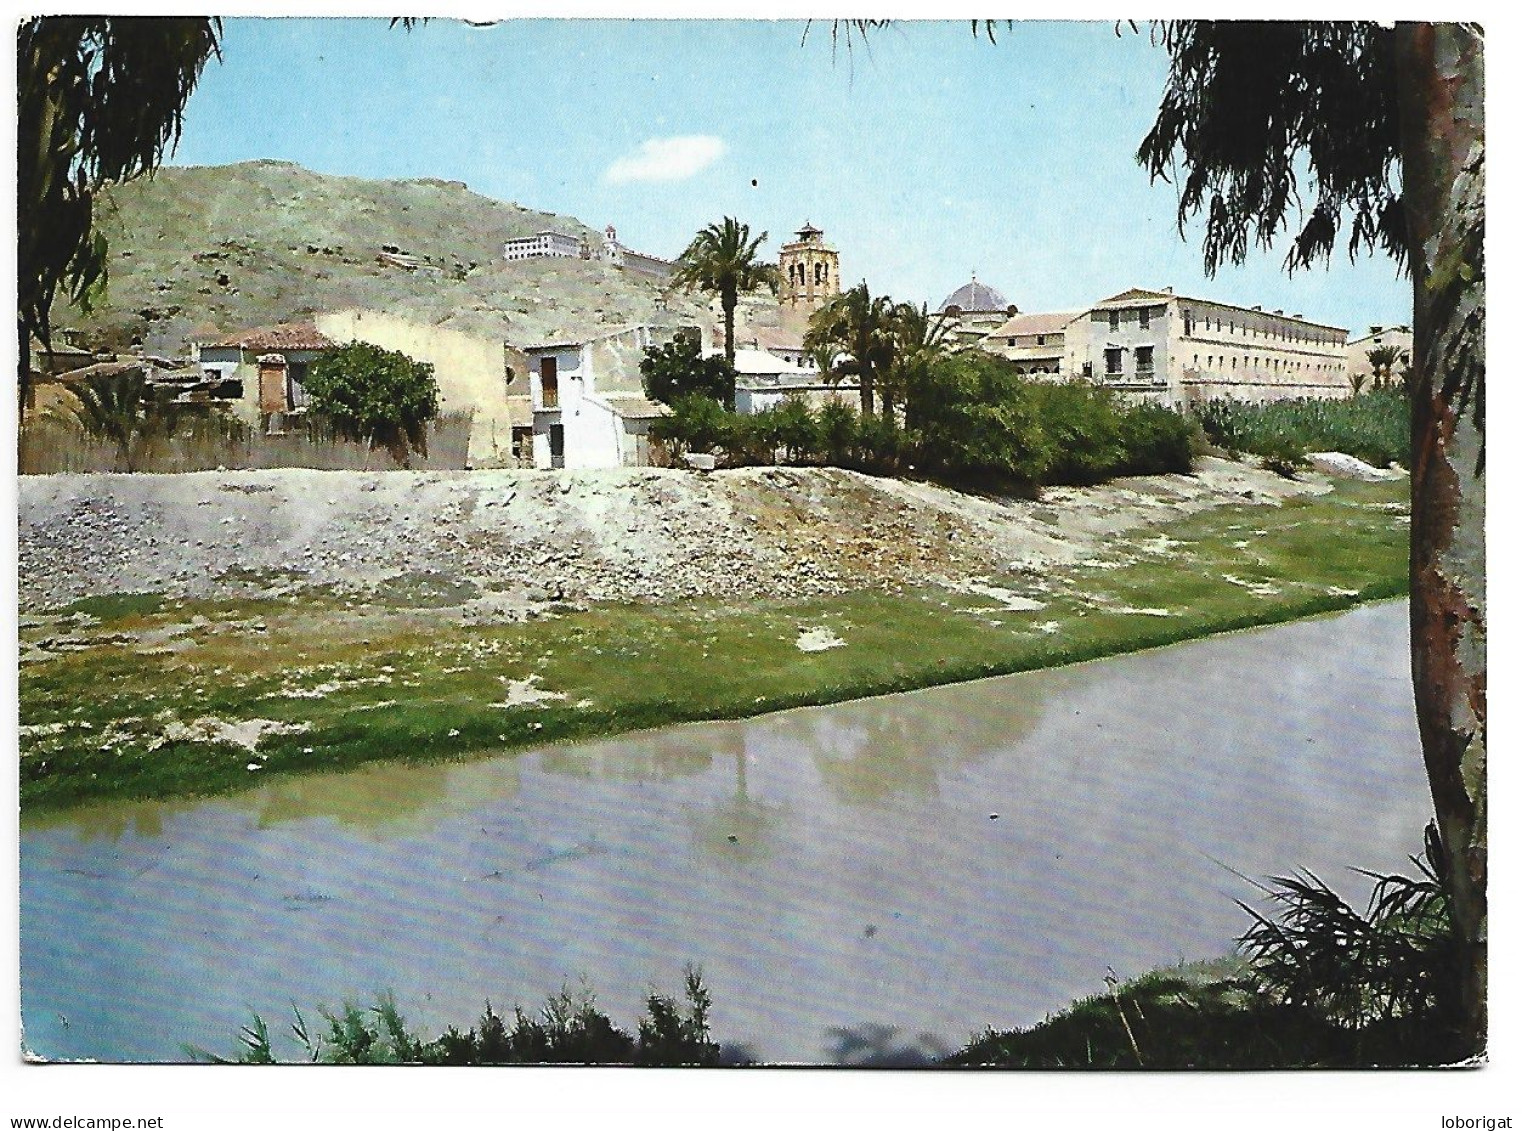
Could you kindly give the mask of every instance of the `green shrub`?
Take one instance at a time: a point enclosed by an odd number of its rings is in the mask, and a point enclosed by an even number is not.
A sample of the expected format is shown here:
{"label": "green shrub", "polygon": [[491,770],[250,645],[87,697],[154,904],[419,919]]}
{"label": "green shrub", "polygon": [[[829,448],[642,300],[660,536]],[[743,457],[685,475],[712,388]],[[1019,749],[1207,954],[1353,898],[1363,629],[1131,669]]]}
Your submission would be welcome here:
{"label": "green shrub", "polygon": [[679,333],[664,346],[647,348],[639,365],[645,394],[651,399],[672,406],[684,396],[702,396],[724,406],[733,406],[736,373],[724,356],[702,357],[699,337],[691,333]]}
{"label": "green shrub", "polygon": [[703,395],[689,394],[677,398],[672,407],[672,414],[658,419],[651,424],[650,433],[653,438],[666,441],[682,451],[709,452],[723,445],[730,437],[730,414],[715,400]]}
{"label": "green shrub", "polygon": [[1409,465],[1410,406],[1404,392],[1394,388],[1378,388],[1344,400],[1291,400],[1254,404],[1222,400],[1210,401],[1192,410],[1210,441],[1233,454],[1246,453],[1281,459],[1292,444],[1299,452],[1331,450],[1346,453],[1376,466]]}
{"label": "green shrub", "polygon": [[818,451],[825,461],[836,466],[848,466],[852,460],[857,443],[858,415],[853,409],[841,402],[833,400],[822,406],[818,416]]}
{"label": "green shrub", "polygon": [[304,385],[309,395],[311,412],[321,417],[336,434],[389,450],[399,463],[406,463],[409,449],[426,454],[427,424],[438,414],[439,394],[431,363],[415,362],[404,354],[357,341],[326,353],[311,363]]}
{"label": "green shrub", "polygon": [[1147,475],[1191,472],[1195,458],[1205,451],[1204,434],[1197,422],[1173,410],[1154,404],[1141,404],[1129,408],[1120,419],[1120,435],[1124,456],[1114,473],[1129,475]]}
{"label": "green shrub", "polygon": [[[654,1066],[709,1066],[718,1064],[720,1048],[709,1036],[708,1017],[711,1000],[698,968],[688,967],[684,976],[685,1007],[672,998],[653,992],[648,994],[636,1036],[620,1029],[595,1006],[595,998],[587,987],[554,994],[535,1015],[514,1006],[511,1024],[488,1003],[478,1025],[463,1032],[452,1026],[435,1039],[425,1040],[409,1030],[390,993],[380,995],[375,1006],[365,1010],[348,1002],[338,1011],[318,1010],[326,1029],[312,1028],[298,1008],[290,1029],[306,1060],[314,1063],[472,1065],[509,1064],[636,1064]],[[238,1035],[242,1049],[235,1062],[247,1064],[277,1064],[267,1024],[256,1014]],[[189,1047],[194,1058],[226,1063],[222,1058]]]}
{"label": "green shrub", "polygon": [[1031,381],[1026,392],[1032,398],[1051,451],[1050,461],[1041,475],[1041,482],[1080,485],[1097,483],[1112,476],[1128,463],[1123,424],[1126,411],[1113,392],[1087,383],[1045,382]]}
{"label": "green shrub", "polygon": [[790,463],[799,463],[817,458],[822,453],[823,443],[820,422],[805,400],[795,397],[787,397],[775,411],[774,421],[776,445],[783,449],[785,457]]}

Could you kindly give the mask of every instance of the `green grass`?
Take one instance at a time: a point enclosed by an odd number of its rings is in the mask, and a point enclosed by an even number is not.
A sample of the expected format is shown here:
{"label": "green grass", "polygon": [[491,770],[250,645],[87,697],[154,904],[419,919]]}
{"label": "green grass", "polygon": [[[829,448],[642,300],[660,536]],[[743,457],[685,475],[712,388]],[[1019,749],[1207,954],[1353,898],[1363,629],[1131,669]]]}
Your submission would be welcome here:
{"label": "green grass", "polygon": [[[1248,504],[1216,508],[1113,541],[1102,560],[1044,574],[995,577],[992,583],[1045,603],[1038,612],[1012,612],[988,598],[933,588],[730,607],[714,602],[661,606],[608,606],[520,624],[462,627],[424,609],[397,608],[391,601],[352,607],[330,598],[165,603],[134,597],[90,599],[94,623],[50,623],[21,630],[23,649],[54,640],[43,659],[21,665],[21,797],[28,810],[66,806],[101,797],[150,798],[235,791],[271,776],[350,767],[378,759],[432,760],[462,758],[691,720],[734,717],[1051,666],[1154,647],[1218,632],[1332,611],[1406,591],[1405,483],[1341,484],[1330,495],[1293,499],[1279,507]],[[306,729],[263,736],[256,754],[222,741],[162,739],[172,720],[189,723],[203,715],[228,720],[266,719]],[[533,688],[565,696],[506,708],[508,682],[534,678]],[[796,646],[803,627],[826,627],[846,645],[808,654]],[[77,651],[56,647],[63,631]]]}
{"label": "green grass", "polygon": [[1359,1029],[1337,1024],[1308,1006],[1286,1004],[1262,990],[1243,961],[1233,957],[1219,962],[1158,970],[1083,999],[1030,1028],[987,1032],[941,1063],[953,1067],[1090,1070],[1265,1070],[1295,1068],[1358,1068],[1449,1064],[1462,1060],[1429,1029],[1400,1018],[1377,1022]]}

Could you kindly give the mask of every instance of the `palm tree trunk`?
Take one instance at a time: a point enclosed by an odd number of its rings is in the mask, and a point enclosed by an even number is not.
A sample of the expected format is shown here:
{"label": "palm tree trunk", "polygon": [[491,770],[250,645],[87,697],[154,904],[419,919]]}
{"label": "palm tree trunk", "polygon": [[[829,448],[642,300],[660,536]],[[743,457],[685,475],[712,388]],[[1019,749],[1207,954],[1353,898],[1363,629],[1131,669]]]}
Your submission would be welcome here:
{"label": "palm tree trunk", "polygon": [[735,345],[734,341],[735,311],[737,303],[737,296],[726,291],[722,296],[725,333],[725,358],[732,371],[727,386],[725,407],[732,413],[736,408],[736,392],[733,371],[735,359]]}
{"label": "palm tree trunk", "polygon": [[1401,149],[1414,295],[1412,414],[1411,639],[1415,702],[1428,778],[1448,867],[1447,885],[1458,957],[1460,1038],[1470,1055],[1484,1050],[1487,1028],[1486,595],[1484,537],[1483,407],[1485,306],[1483,265],[1484,163],[1482,42],[1474,31],[1457,24],[1398,24],[1396,34],[1401,81]]}
{"label": "palm tree trunk", "polygon": [[874,415],[874,376],[870,368],[863,368],[859,373],[860,389],[861,414],[864,418]]}

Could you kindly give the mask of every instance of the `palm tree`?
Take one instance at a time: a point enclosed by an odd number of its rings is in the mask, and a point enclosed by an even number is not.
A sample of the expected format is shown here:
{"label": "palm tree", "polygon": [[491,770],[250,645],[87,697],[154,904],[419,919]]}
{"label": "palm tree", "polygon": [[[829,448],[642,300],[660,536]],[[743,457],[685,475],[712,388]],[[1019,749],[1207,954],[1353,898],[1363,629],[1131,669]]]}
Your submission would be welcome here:
{"label": "palm tree", "polygon": [[833,357],[844,351],[849,357],[831,366],[831,375],[836,380],[846,376],[856,376],[860,382],[861,411],[863,416],[873,415],[877,374],[891,369],[895,350],[893,327],[894,304],[887,296],[872,297],[865,281],[832,298],[812,316],[803,343],[806,351],[818,358]]}
{"label": "palm tree", "polygon": [[931,365],[948,352],[951,321],[941,314],[931,315],[926,304],[899,303],[893,310],[892,331],[895,342],[893,358],[882,384],[885,415],[892,419],[892,405],[900,401],[904,407],[906,428],[913,430],[920,416],[920,401]]}
{"label": "palm tree", "polygon": [[132,443],[141,435],[147,433],[154,406],[152,391],[141,369],[133,369],[117,374],[97,374],[70,387],[78,403],[72,412],[87,434],[113,442],[117,445],[119,462],[131,470]]}
{"label": "palm tree", "polygon": [[[1400,359],[1400,351],[1394,346],[1380,346],[1368,350],[1366,355],[1370,365],[1373,379],[1372,386],[1377,389],[1385,386],[1390,381],[1395,363]],[[1355,388],[1355,394],[1359,391]]]}
{"label": "palm tree", "polygon": [[[779,289],[779,273],[775,265],[757,259],[758,248],[767,238],[766,231],[751,239],[749,226],[727,216],[721,224],[711,224],[699,231],[678,259],[678,269],[672,280],[676,286],[718,294],[724,314],[726,360],[733,366],[735,356],[734,333],[734,317],[739,295],[767,287],[774,293]],[[729,408],[733,409],[733,396],[731,392]]]}

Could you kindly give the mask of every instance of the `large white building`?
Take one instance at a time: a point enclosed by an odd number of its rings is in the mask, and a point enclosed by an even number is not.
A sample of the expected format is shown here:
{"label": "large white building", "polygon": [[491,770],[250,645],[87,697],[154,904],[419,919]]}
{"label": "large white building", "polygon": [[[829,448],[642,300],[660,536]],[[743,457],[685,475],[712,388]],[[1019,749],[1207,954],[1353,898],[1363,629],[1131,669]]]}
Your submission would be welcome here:
{"label": "large white building", "polygon": [[1075,373],[1142,398],[1179,406],[1220,398],[1247,400],[1342,397],[1348,395],[1347,329],[1305,319],[1302,315],[1182,296],[1170,290],[1131,289],[1095,304],[1083,318],[1085,333],[1073,336]]}
{"label": "large white building", "polygon": [[530,236],[507,240],[504,244],[504,260],[516,261],[534,258],[551,257],[578,258],[583,256],[584,242],[580,238],[555,231],[545,230]]}

